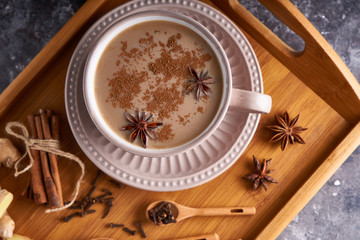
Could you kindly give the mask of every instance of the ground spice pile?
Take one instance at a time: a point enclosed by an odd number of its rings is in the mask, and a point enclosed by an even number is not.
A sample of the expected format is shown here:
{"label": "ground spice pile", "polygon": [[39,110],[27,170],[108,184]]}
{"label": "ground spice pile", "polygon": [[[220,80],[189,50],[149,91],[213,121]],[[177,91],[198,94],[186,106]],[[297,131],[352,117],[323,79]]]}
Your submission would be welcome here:
{"label": "ground spice pile", "polygon": [[112,79],[108,79],[109,83],[110,89],[108,97],[106,101],[111,103],[113,107],[117,107],[125,109],[129,109],[135,107],[132,101],[133,97],[141,92],[140,84],[145,81],[148,77],[148,73],[143,71],[141,72],[133,71],[129,73],[125,67],[122,67],[119,71],[114,73]]}
{"label": "ground spice pile", "polygon": [[157,133],[157,137],[158,141],[163,142],[168,140],[174,137],[174,134],[172,132],[171,126],[170,124],[166,124],[162,126]]}

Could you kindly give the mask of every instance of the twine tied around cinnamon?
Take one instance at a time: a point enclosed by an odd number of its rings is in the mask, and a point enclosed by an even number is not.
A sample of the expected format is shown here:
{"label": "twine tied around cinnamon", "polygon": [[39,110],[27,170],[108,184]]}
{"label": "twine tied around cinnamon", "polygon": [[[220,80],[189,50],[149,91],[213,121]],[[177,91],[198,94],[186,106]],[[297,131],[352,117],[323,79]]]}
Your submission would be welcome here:
{"label": "twine tied around cinnamon", "polygon": [[[31,149],[34,150],[44,151],[50,153],[69,159],[77,163],[81,169],[81,174],[77,181],[74,193],[73,199],[68,203],[61,207],[56,208],[52,209],[47,209],[45,212],[47,213],[60,211],[69,207],[74,203],[78,195],[80,187],[81,182],[85,174],[85,166],[81,160],[76,156],[70,153],[63,151],[59,149],[59,140],[49,139],[45,140],[41,139],[37,139],[29,138],[29,134],[27,129],[22,123],[18,122],[10,122],[6,124],[5,132],[23,141],[26,147],[26,151],[22,157],[14,164],[15,172],[14,176],[16,177],[28,171],[32,167],[34,160],[31,153]],[[30,163],[26,167],[20,171],[18,166],[21,161],[26,157],[27,154],[30,159]],[[12,130],[17,127],[20,131],[20,135]]]}

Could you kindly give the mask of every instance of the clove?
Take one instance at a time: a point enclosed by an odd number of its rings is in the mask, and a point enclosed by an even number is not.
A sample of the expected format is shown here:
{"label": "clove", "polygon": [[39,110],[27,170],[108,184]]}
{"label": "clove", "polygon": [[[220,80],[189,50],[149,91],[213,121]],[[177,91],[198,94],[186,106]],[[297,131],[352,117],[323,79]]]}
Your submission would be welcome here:
{"label": "clove", "polygon": [[[104,193],[101,195],[96,197],[92,197],[93,194],[96,189],[95,185],[99,179],[99,178],[102,174],[103,173],[99,170],[96,174],[95,178],[92,182],[92,186],[90,190],[86,196],[80,201],[74,201],[75,205],[74,205],[69,208],[74,209],[81,209],[82,211],[77,212],[70,215],[64,218],[64,222],[66,222],[70,221],[73,217],[78,216],[82,217],[88,214],[94,213],[96,211],[94,210],[90,210],[90,209],[94,204],[99,203],[106,205],[104,211],[102,218],[105,218],[109,214],[113,204],[114,197],[108,197],[113,195],[113,193],[107,189],[101,189]],[[118,224],[110,223],[110,227],[112,228],[117,227],[124,227],[124,225],[122,224]],[[113,184],[119,188],[121,188],[121,184],[113,180],[113,181],[110,180]],[[133,231],[127,228],[125,229],[128,229],[123,231],[127,231],[131,234],[134,235],[136,231]]]}
{"label": "clove", "polygon": [[69,209],[84,209],[86,207],[87,203],[86,201],[75,201],[74,203],[75,205],[70,206]]}
{"label": "clove", "polygon": [[88,202],[84,208],[84,210],[89,210],[91,206],[92,207],[93,206],[95,202],[91,201],[89,202]]}
{"label": "clove", "polygon": [[146,234],[143,229],[141,221],[137,221],[136,224],[139,228],[142,236],[144,238],[148,237],[146,235]]}
{"label": "clove", "polygon": [[104,218],[109,214],[110,210],[113,205],[111,201],[107,203],[107,206],[103,216],[101,217]]}
{"label": "clove", "polygon": [[84,208],[80,205],[78,205],[76,206],[73,205],[68,208],[70,209],[81,209]]}
{"label": "clove", "polygon": [[104,192],[109,195],[112,195],[112,191],[111,193],[108,189],[103,189]]}
{"label": "clove", "polygon": [[76,212],[68,216],[64,217],[63,221],[65,222],[69,222],[73,217],[77,216],[81,216],[80,213],[81,212]]}
{"label": "clove", "polygon": [[118,224],[111,223],[108,225],[112,228],[123,227],[125,226],[122,224]]}
{"label": "clove", "polygon": [[122,185],[118,182],[112,179],[108,180],[117,188],[121,189],[122,187]]}
{"label": "clove", "polygon": [[98,171],[92,183],[92,185],[95,185],[98,180],[99,176],[102,174],[101,170],[98,170]]}
{"label": "clove", "polygon": [[108,197],[110,198],[105,198],[100,200],[101,203],[105,204],[109,202],[111,202],[115,199],[112,197]]}
{"label": "clove", "polygon": [[90,210],[86,211],[80,212],[80,216],[83,217],[86,215],[91,214],[96,212],[96,210]]}
{"label": "clove", "polygon": [[101,202],[101,200],[110,195],[112,195],[112,193],[110,191],[106,190],[104,194],[99,196],[94,199],[96,202]]}
{"label": "clove", "polygon": [[86,201],[89,202],[91,198],[92,193],[93,193],[96,188],[96,187],[94,184],[93,186],[85,198]]}
{"label": "clove", "polygon": [[132,235],[135,235],[136,233],[136,231],[134,230],[132,230],[126,227],[124,227],[123,230],[128,233]]}

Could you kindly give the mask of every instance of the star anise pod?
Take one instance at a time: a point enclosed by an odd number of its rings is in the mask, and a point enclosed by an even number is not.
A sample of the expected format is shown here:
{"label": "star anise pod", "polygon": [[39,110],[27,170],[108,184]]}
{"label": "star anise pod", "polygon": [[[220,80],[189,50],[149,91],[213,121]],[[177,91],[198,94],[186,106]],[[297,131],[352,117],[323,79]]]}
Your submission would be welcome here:
{"label": "star anise pod", "polygon": [[270,140],[270,142],[274,142],[282,140],[281,141],[281,148],[283,152],[289,141],[292,145],[295,142],[302,143],[300,144],[305,144],[305,141],[301,138],[299,134],[303,131],[307,130],[307,128],[301,127],[300,126],[296,127],[295,126],[299,118],[299,114],[293,119],[290,121],[289,115],[285,110],[284,116],[283,118],[276,114],[275,118],[278,123],[277,125],[266,126],[268,128],[276,132],[276,133]]}
{"label": "star anise pod", "polygon": [[268,169],[272,159],[268,159],[268,160],[263,159],[263,164],[261,164],[259,160],[254,156],[253,155],[253,159],[256,170],[256,172],[252,174],[250,174],[244,177],[244,178],[253,182],[252,190],[257,190],[260,184],[264,186],[265,191],[267,191],[267,182],[276,183],[278,183],[275,179],[268,175],[275,170],[271,169],[273,170]]}
{"label": "star anise pod", "polygon": [[195,88],[195,92],[197,101],[199,101],[201,93],[202,92],[206,97],[208,92],[212,93],[210,87],[206,85],[208,84],[212,84],[214,82],[205,82],[214,77],[208,75],[208,71],[204,72],[202,69],[199,75],[192,67],[188,67],[189,73],[191,77],[189,81],[190,84],[185,87],[185,94],[192,92]]}
{"label": "star anise pod", "polygon": [[142,143],[145,149],[147,145],[148,138],[154,139],[158,138],[153,130],[159,126],[163,125],[163,123],[157,122],[150,122],[148,121],[152,118],[153,114],[152,114],[148,117],[147,118],[145,112],[140,113],[138,110],[134,116],[126,112],[124,112],[124,114],[125,118],[132,124],[130,124],[121,128],[120,130],[123,131],[125,130],[132,131],[131,135],[130,133],[129,141],[132,142],[139,136]]}

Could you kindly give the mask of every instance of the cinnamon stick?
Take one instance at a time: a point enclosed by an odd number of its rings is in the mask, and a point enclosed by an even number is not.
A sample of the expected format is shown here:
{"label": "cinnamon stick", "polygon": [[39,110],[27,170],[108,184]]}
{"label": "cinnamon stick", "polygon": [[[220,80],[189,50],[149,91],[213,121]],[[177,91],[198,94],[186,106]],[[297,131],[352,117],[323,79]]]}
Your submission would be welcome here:
{"label": "cinnamon stick", "polygon": [[34,195],[33,191],[31,187],[31,176],[29,176],[29,180],[30,179],[29,185],[27,189],[27,198],[33,200],[34,200]]}
{"label": "cinnamon stick", "polygon": [[27,197],[29,198],[31,187],[31,175],[28,175],[27,183],[26,184],[24,189],[23,190],[20,195],[23,196],[26,194]]}
{"label": "cinnamon stick", "polygon": [[[61,204],[57,190],[56,186],[52,177],[50,171],[48,160],[48,155],[45,151],[40,151],[40,156],[42,169],[44,180],[46,192],[48,198],[48,202],[50,207],[59,207]],[[41,122],[41,118],[40,116],[34,116],[35,122],[37,133],[39,139],[44,139],[43,131],[43,127]]]}
{"label": "cinnamon stick", "polygon": [[[51,167],[52,173],[56,171],[58,179],[57,180],[56,175],[53,175],[55,182],[55,183],[57,186],[59,197],[60,197],[61,205],[63,205],[63,196],[61,184],[60,177],[57,164],[59,160],[58,156],[52,154],[55,158],[54,162],[56,163],[54,166],[56,165],[56,170],[55,169],[51,164]],[[57,115],[53,115],[51,118],[51,132],[53,139],[58,140],[59,140],[59,118]]]}
{"label": "cinnamon stick", "polygon": [[[53,139],[59,138],[59,128],[58,119],[55,115],[54,122],[52,125],[52,133],[51,132],[49,122],[49,118],[50,118],[52,114],[50,110],[44,111],[40,110],[40,114],[42,126],[44,137],[44,139],[52,139],[52,134],[57,136]],[[59,172],[58,167],[58,160],[56,155],[51,153],[48,153],[49,157],[50,173],[53,180],[56,186],[57,191],[60,202],[60,206],[63,206],[63,200],[61,184]],[[51,121],[53,121],[52,119],[51,117]]]}
{"label": "cinnamon stick", "polygon": [[[34,160],[32,167],[30,170],[31,180],[31,187],[33,194],[35,203],[39,204],[43,204],[47,203],[47,199],[43,181],[42,176],[42,171],[39,151],[35,150],[31,150],[31,154]],[[33,138],[37,138],[37,133],[35,124],[34,115],[30,114],[27,118],[29,124],[30,132],[30,137]]]}

